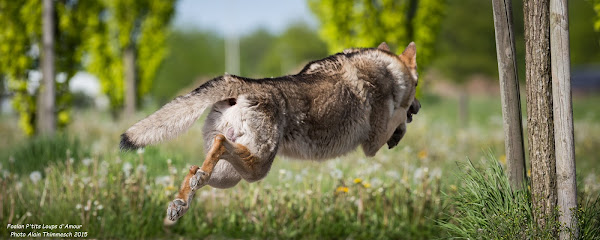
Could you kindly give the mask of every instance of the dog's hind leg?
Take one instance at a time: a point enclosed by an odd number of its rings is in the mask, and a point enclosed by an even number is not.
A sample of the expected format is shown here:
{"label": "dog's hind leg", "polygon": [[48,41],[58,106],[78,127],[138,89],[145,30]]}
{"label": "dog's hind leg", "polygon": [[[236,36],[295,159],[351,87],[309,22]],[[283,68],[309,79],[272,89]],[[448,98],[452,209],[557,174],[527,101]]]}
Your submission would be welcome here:
{"label": "dog's hind leg", "polygon": [[223,145],[222,142],[224,138],[220,135],[222,137],[217,136],[204,161],[202,167],[199,167],[195,165],[191,166],[187,175],[181,185],[177,198],[169,204],[167,211],[167,218],[172,221],[175,221],[182,216],[189,208],[191,201],[193,198],[196,190],[200,188],[206,184],[221,156],[225,153],[226,149]]}
{"label": "dog's hind leg", "polygon": [[[223,134],[216,135],[212,146],[202,166],[203,167],[192,166],[182,185],[177,199],[171,202],[167,210],[167,218],[172,221],[175,221],[182,216],[188,210],[196,190],[209,183],[215,186],[231,186],[236,184],[242,178],[250,182],[256,181],[262,179],[268,172],[274,157],[275,153],[269,154],[262,158],[253,153],[244,145],[232,142],[226,139]],[[215,168],[220,159],[226,160],[234,168],[234,172],[228,172],[224,171],[214,172]],[[221,176],[215,176],[214,182],[210,180],[213,173],[219,174]],[[218,182],[226,178],[226,182]],[[226,174],[233,177],[222,176]]]}

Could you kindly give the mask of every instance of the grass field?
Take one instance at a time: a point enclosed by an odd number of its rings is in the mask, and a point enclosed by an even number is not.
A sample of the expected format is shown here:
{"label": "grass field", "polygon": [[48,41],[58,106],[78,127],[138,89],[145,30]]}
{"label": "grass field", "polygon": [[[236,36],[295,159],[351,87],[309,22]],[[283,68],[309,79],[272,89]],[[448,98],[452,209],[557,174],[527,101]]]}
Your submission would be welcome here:
{"label": "grass field", "polygon": [[[471,97],[469,108],[470,120],[467,126],[458,123],[456,100],[431,97],[421,99],[423,107],[408,128],[407,134],[397,148],[383,149],[373,158],[365,158],[360,150],[343,157],[325,162],[297,161],[281,158],[276,159],[271,171],[265,179],[253,184],[242,182],[232,189],[222,190],[205,187],[198,192],[191,208],[177,224],[171,227],[162,227],[168,201],[172,201],[179,185],[191,164],[200,165],[203,158],[200,123],[176,140],[133,153],[119,153],[118,148],[119,135],[136,119],[114,122],[108,114],[89,111],[76,112],[73,122],[63,134],[53,139],[27,139],[20,134],[15,116],[2,116],[0,124],[2,135],[0,139],[0,222],[4,227],[8,224],[80,224],[90,238],[177,238],[192,239],[199,238],[222,239],[238,238],[265,239],[423,239],[478,236],[485,240],[488,236],[520,238],[525,235],[510,235],[514,232],[544,238],[543,230],[535,230],[527,207],[528,191],[516,194],[496,189],[505,179],[501,168],[494,168],[495,164],[505,165],[500,99]],[[598,239],[600,232],[598,202],[594,202],[600,192],[600,159],[595,151],[600,145],[600,96],[574,98],[575,133],[579,196],[582,205],[579,210],[584,230],[583,239]],[[30,232],[43,230],[15,230],[1,227],[0,237],[10,237],[11,232]],[[489,206],[473,210],[471,202]],[[472,186],[479,182],[495,182],[491,185]],[[479,192],[502,198],[482,197]],[[149,108],[146,113],[140,113],[138,119],[153,110]],[[52,232],[74,232],[61,229]]]}

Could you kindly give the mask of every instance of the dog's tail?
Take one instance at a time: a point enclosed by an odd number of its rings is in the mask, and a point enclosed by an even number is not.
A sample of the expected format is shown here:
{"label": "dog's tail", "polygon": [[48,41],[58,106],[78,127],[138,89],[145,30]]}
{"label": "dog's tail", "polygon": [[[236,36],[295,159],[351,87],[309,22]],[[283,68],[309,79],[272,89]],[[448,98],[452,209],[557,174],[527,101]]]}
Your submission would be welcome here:
{"label": "dog's tail", "polygon": [[231,98],[236,98],[239,94],[243,84],[243,80],[231,75],[227,75],[210,80],[199,87],[186,95],[180,96],[165,105],[157,111],[133,125],[126,132],[121,135],[121,139],[120,146],[121,150],[130,150],[139,148],[173,138],[189,129],[193,124],[202,114],[206,108],[212,106],[214,103]]}

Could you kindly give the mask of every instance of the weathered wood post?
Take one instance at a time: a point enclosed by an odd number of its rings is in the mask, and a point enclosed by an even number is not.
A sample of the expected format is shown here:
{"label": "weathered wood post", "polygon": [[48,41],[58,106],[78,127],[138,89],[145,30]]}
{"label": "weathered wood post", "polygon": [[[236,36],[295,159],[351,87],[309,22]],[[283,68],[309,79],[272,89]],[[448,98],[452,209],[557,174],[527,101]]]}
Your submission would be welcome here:
{"label": "weathered wood post", "polygon": [[551,87],[550,51],[549,0],[524,0],[524,14],[526,58],[527,117],[528,137],[529,157],[531,164],[531,181],[532,205],[535,220],[541,229],[547,228],[547,220],[554,221],[557,200],[556,185],[556,164],[555,157],[552,91]]}
{"label": "weathered wood post", "polygon": [[493,8],[497,55],[501,95],[503,122],[505,141],[505,148],[509,178],[511,185],[514,190],[521,189],[525,178],[525,163],[520,96],[514,38],[512,15],[512,8],[510,0],[492,0]]}
{"label": "weathered wood post", "polygon": [[568,13],[567,0],[550,0],[550,35],[551,57],[554,122],[555,148],[556,158],[557,192],[558,206],[561,213],[559,219],[562,228],[559,235],[560,239],[576,239],[578,236],[578,229],[576,216],[574,213],[577,207],[576,188],[576,172],[575,163],[574,140],[571,88],[570,81],[570,64],[569,41]]}

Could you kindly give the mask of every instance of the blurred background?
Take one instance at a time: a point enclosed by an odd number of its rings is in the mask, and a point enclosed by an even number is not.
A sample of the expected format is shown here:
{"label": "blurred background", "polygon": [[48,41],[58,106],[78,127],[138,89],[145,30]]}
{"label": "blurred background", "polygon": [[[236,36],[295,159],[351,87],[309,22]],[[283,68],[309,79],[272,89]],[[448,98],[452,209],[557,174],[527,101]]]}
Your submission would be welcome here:
{"label": "blurred background", "polygon": [[[299,0],[276,1],[112,0],[93,1],[69,0],[48,1],[53,8],[46,14],[41,0],[4,1],[0,2],[0,189],[0,223],[82,223],[93,237],[161,238],[169,236],[244,238],[250,236],[284,238],[322,237],[327,238],[400,238],[423,239],[442,236],[437,223],[451,217],[452,201],[443,197],[460,191],[462,179],[452,172],[464,169],[466,159],[505,163],[497,63],[491,1],[471,0],[380,0],[373,1]],[[188,92],[210,79],[227,73],[256,78],[294,74],[309,62],[352,47],[374,47],[386,41],[397,54],[410,42],[416,41],[420,81],[418,97],[423,107],[408,128],[406,139],[394,150],[382,149],[374,159],[365,159],[360,152],[324,163],[302,162],[277,159],[268,178],[258,183],[242,183],[230,190],[203,189],[197,198],[197,205],[173,228],[162,228],[162,217],[189,165],[202,161],[201,121],[188,133],[174,141],[133,153],[120,153],[118,149],[119,135],[129,126],[177,96]],[[597,149],[600,143],[600,2],[596,0],[569,1],[569,21],[576,150],[580,196],[594,195],[600,191]],[[513,15],[524,125],[525,121],[523,13],[521,1],[513,1]],[[54,72],[48,81],[53,83],[55,96],[50,119],[40,109],[45,103],[39,92],[44,81],[42,69],[43,64],[52,64]],[[45,63],[44,22],[51,26],[54,61]],[[122,227],[125,222],[146,225]],[[3,237],[9,230],[0,228]],[[52,121],[49,127],[40,121]]]}

